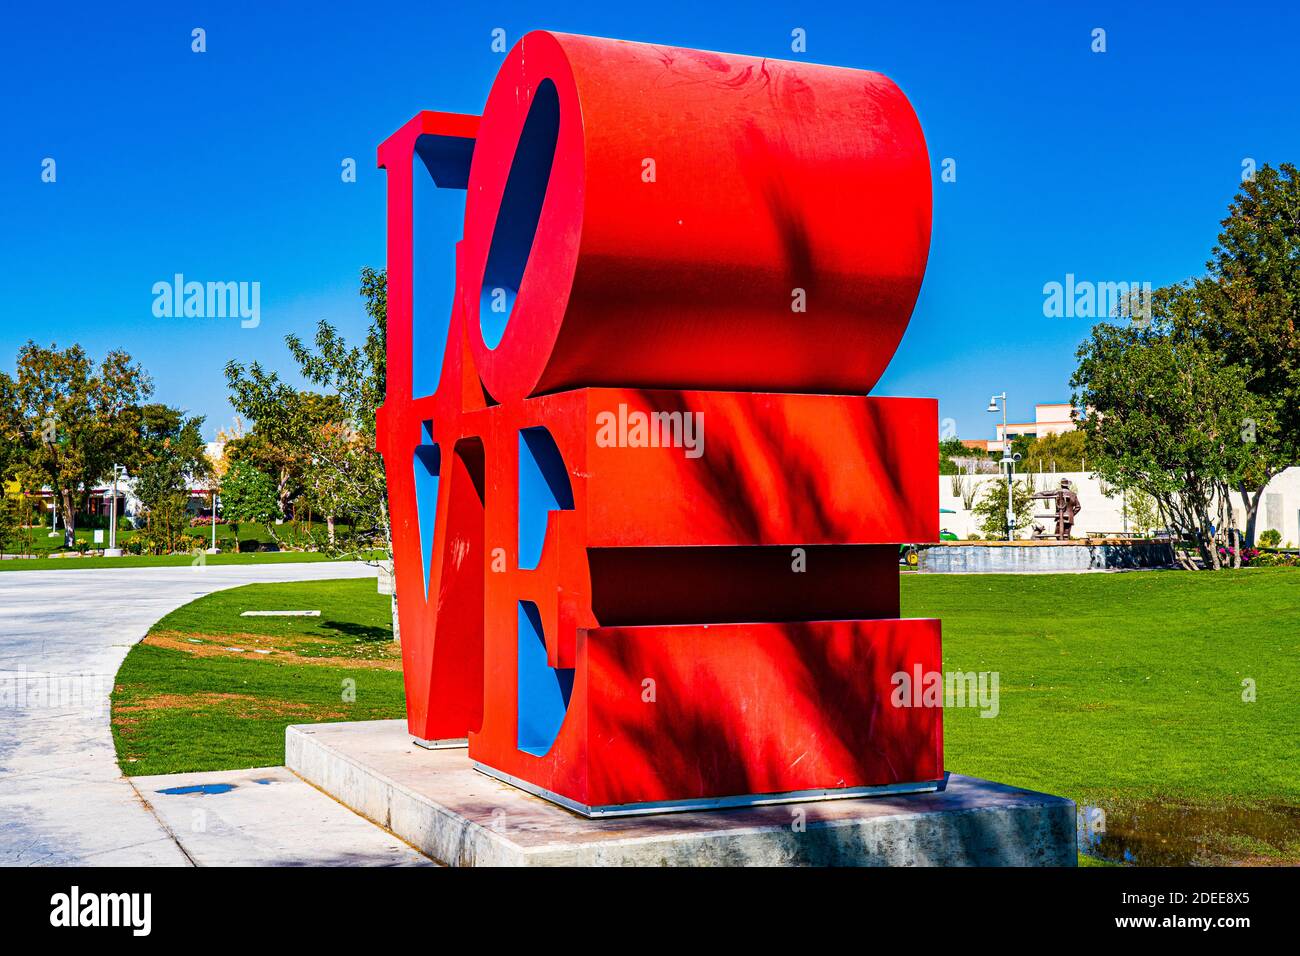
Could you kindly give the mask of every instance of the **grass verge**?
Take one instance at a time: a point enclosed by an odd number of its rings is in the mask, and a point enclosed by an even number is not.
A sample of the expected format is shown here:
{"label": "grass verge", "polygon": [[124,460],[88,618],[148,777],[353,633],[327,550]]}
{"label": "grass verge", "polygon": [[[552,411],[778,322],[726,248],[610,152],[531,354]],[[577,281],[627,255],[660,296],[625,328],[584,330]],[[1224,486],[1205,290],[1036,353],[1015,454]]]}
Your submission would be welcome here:
{"label": "grass verge", "polygon": [[[21,558],[0,560],[0,572],[11,572],[45,570],[69,570],[99,568],[173,567],[193,565],[197,558],[182,554],[153,556],[125,555],[118,558],[108,558],[96,556],[51,558]],[[356,560],[351,556],[335,558],[321,552],[301,551],[282,551],[278,552],[226,553],[202,556],[203,563],[211,566],[283,563],[293,563]],[[363,556],[378,560],[378,552]]]}
{"label": "grass verge", "polygon": [[[244,586],[207,595],[160,619],[143,642],[132,648],[117,675],[112,700],[112,730],[120,766],[127,776],[241,768],[283,764],[285,727],[292,723],[393,718],[405,713],[399,649],[392,641],[389,598],[377,593],[372,578]],[[239,617],[243,610],[320,610],[320,617]]]}
{"label": "grass verge", "polygon": [[1293,771],[1300,715],[1300,570],[1248,569],[1213,573],[1159,572],[1095,575],[912,575],[902,581],[903,616],[942,618],[945,671],[999,672],[998,716],[984,719],[976,708],[949,708],[945,714],[945,752],[947,769],[1065,796],[1102,811],[1106,834],[1096,833],[1096,853],[1111,859],[1151,863],[1230,862],[1300,862],[1300,783]]}
{"label": "grass verge", "polygon": [[[1092,853],[1104,860],[1150,864],[1300,862],[1300,784],[1292,770],[1300,718],[1300,569],[1252,569],[1214,573],[1157,572],[1107,575],[907,575],[902,582],[903,616],[943,619],[945,670],[999,674],[997,716],[981,717],[979,707],[950,707],[945,714],[946,763],[949,770],[1070,797],[1105,826],[1094,827]],[[375,593],[373,580],[248,586],[207,596],[168,615],[127,655],[113,697],[113,732],[123,770],[129,775],[249,767],[283,762],[283,727],[294,722],[400,717],[404,706],[399,659],[389,637],[388,599]],[[241,609],[321,609],[320,618],[239,618]],[[354,681],[355,700],[347,700],[347,681]]]}

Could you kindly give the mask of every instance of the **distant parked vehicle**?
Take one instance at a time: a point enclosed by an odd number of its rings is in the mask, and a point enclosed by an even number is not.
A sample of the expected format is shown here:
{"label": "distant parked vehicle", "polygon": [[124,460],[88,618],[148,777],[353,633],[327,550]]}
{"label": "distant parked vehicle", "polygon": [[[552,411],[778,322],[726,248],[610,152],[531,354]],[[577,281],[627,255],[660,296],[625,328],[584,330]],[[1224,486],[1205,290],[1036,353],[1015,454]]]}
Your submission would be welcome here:
{"label": "distant parked vehicle", "polygon": [[[900,563],[910,568],[918,567],[920,550],[929,545],[902,544],[899,548]],[[939,532],[939,541],[955,541],[960,540],[956,534],[944,529]],[[940,514],[952,514],[957,513],[950,509],[940,509]]]}

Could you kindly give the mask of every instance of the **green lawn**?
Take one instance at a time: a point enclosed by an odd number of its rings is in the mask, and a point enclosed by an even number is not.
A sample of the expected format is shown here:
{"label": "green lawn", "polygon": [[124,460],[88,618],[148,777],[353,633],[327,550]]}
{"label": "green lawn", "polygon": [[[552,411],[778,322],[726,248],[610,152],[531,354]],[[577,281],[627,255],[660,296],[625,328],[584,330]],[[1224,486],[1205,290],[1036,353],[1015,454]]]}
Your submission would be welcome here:
{"label": "green lawn", "polygon": [[[1141,862],[1184,862],[1188,860],[1300,860],[1300,781],[1295,772],[1300,712],[1300,573],[1291,568],[1212,573],[1156,572],[1106,575],[907,575],[902,582],[903,616],[942,618],[946,671],[997,671],[1000,675],[1000,712],[996,718],[981,718],[977,710],[953,708],[944,713],[947,769],[1062,795],[1103,809],[1108,835],[1101,852],[1119,858],[1127,848]],[[1257,701],[1243,702],[1244,679],[1255,681]]]}
{"label": "green lawn", "polygon": [[[63,532],[61,526],[57,535],[51,536],[48,526],[24,529],[21,534],[26,537],[30,550],[38,556],[65,550]],[[240,541],[246,543],[255,542],[261,545],[271,544],[274,540],[263,526],[252,524],[241,525]],[[95,529],[82,526],[75,529],[74,538],[90,549],[105,548],[109,535],[108,529],[103,527],[104,542],[96,544],[94,540]],[[217,544],[224,549],[233,547],[233,535],[228,525],[218,524],[217,529]],[[196,537],[201,537],[205,544],[210,544],[212,531],[210,527],[187,527],[186,533]],[[137,531],[120,528],[117,535],[118,546],[125,546],[136,537]],[[287,539],[297,533],[291,524],[284,524],[278,529],[281,539]],[[18,539],[6,542],[6,553],[13,553],[19,549]]]}
{"label": "green lawn", "polygon": [[[1093,851],[1100,857],[1144,863],[1233,862],[1300,862],[1300,781],[1294,772],[1300,708],[1300,569],[1262,569],[1212,573],[1162,572],[1092,575],[904,575],[903,615],[943,619],[945,670],[999,673],[999,714],[983,719],[976,708],[949,707],[944,716],[947,769],[1069,797],[1105,813],[1105,834]],[[402,716],[403,696],[395,646],[388,641],[389,601],[367,580],[252,586],[207,596],[165,617],[125,660],[114,696],[114,734],[125,773],[137,774],[274,765],[283,761],[283,729],[289,723]],[[240,619],[238,612],[249,609],[320,608],[321,618]],[[344,702],[340,689],[348,678],[356,682],[356,702]],[[1256,702],[1242,701],[1245,679],[1255,682]]]}
{"label": "green lawn", "polygon": [[[75,549],[65,549],[63,534],[51,537],[47,528],[30,528],[23,532],[28,542],[27,549],[36,556],[32,559],[0,560],[0,570],[28,570],[56,568],[62,565],[42,560],[54,553],[75,554]],[[276,529],[280,547],[314,547],[312,532],[323,533],[324,524],[304,522],[302,527],[287,522]],[[245,524],[240,527],[239,541],[245,549],[255,545],[259,548],[275,547],[277,542],[263,525]],[[89,551],[103,549],[107,544],[109,532],[103,528],[104,542],[94,542],[95,529],[77,528],[73,537]],[[234,537],[230,525],[218,524],[215,542],[225,555],[234,555]],[[204,549],[212,543],[212,527],[189,527],[185,533],[201,540]],[[164,556],[168,561],[150,559],[145,562],[147,566],[190,563],[191,557],[181,554]],[[118,530],[117,546],[127,549],[139,533],[133,530]],[[12,537],[4,543],[4,556],[20,553],[22,549],[20,542]],[[274,555],[280,552],[252,551],[240,558],[252,556],[256,561],[268,553]],[[122,563],[123,559],[108,559],[118,566],[143,566],[139,564]],[[130,559],[139,560],[140,556],[125,555]],[[96,560],[72,558],[68,560]]]}
{"label": "green lawn", "polygon": [[[196,600],[159,620],[143,643],[132,648],[118,673],[112,700],[113,734],[121,767],[127,776],[279,765],[284,761],[284,728],[291,723],[392,718],[405,714],[399,650],[392,642],[389,597],[377,594],[373,578],[282,584],[260,584],[222,591]],[[319,618],[240,618],[241,610],[321,610]]]}
{"label": "green lawn", "polygon": [[[37,558],[0,560],[0,572],[97,568],[164,567],[192,565],[196,558],[183,554],[153,556],[127,555],[117,558],[89,557]],[[225,553],[203,556],[203,562],[210,565],[310,562],[331,560],[327,555],[317,552],[282,551],[278,552]]]}

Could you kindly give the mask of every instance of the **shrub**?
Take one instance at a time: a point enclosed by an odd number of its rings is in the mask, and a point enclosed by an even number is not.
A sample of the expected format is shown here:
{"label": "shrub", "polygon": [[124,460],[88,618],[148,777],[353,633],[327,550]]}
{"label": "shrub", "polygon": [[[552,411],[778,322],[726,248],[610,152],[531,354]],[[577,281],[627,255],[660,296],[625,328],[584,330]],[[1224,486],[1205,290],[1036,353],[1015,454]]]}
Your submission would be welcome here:
{"label": "shrub", "polygon": [[[1246,547],[1241,549],[1241,562],[1242,566],[1250,565],[1258,557],[1260,553],[1257,549]],[[1218,546],[1218,550],[1219,556],[1225,567],[1230,566],[1233,555],[1236,549],[1222,546]]]}
{"label": "shrub", "polygon": [[1250,563],[1250,567],[1300,567],[1300,556],[1292,554],[1266,553],[1259,553]]}
{"label": "shrub", "polygon": [[[980,520],[980,529],[984,538],[988,540],[997,540],[1008,537],[1006,519],[1008,490],[1005,481],[987,482],[983,487],[983,494],[972,510],[975,517]],[[1017,537],[1020,532],[1029,527],[1032,520],[1033,504],[1032,492],[1024,481],[1015,481],[1012,487],[1012,494],[1014,525],[1011,537]]]}
{"label": "shrub", "polygon": [[150,529],[143,529],[137,533],[128,545],[132,554],[161,555],[167,553],[168,549],[165,537]]}
{"label": "shrub", "polygon": [[1266,548],[1276,548],[1281,540],[1281,533],[1275,529],[1267,529],[1258,536],[1258,542],[1261,547]]}

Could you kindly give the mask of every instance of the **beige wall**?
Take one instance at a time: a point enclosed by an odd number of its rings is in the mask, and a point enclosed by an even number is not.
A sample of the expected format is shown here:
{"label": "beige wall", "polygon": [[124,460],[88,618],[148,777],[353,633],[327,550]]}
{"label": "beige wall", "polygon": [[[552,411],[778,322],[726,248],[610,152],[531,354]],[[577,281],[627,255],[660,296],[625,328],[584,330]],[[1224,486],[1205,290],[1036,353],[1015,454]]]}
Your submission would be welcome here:
{"label": "beige wall", "polygon": [[[1090,473],[1037,473],[1032,476],[1036,490],[1050,490],[1058,486],[1062,478],[1070,479],[1079,498],[1081,509],[1076,517],[1073,534],[1077,538],[1096,532],[1119,532],[1123,530],[1122,500],[1119,494],[1109,497],[1102,493],[1101,482]],[[1300,546],[1300,468],[1290,468],[1270,482],[1259,510],[1257,532],[1275,527],[1293,547]],[[940,507],[953,509],[957,514],[940,514],[940,526],[963,539],[978,531],[978,521],[953,492],[953,476],[939,476]],[[981,486],[989,482],[1006,481],[1002,475],[961,476],[964,482]],[[1232,504],[1240,527],[1245,528],[1245,511],[1239,496],[1234,496]],[[1052,510],[1048,501],[1039,501],[1034,514],[1047,514]],[[1035,521],[1050,531],[1053,519],[1039,518]],[[1025,480],[1027,475],[1017,474],[1017,480]]]}

